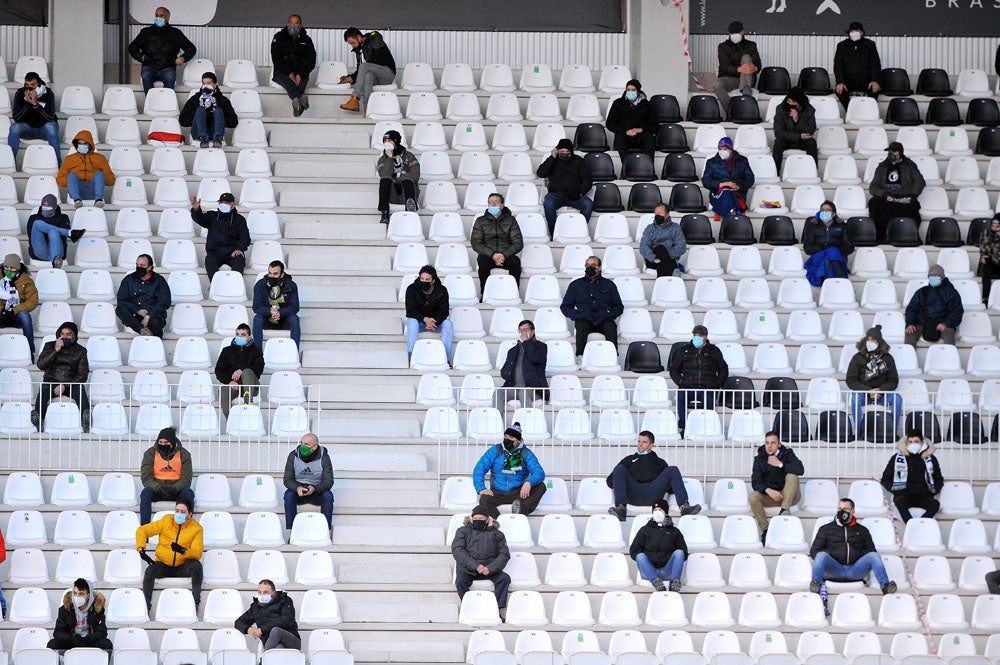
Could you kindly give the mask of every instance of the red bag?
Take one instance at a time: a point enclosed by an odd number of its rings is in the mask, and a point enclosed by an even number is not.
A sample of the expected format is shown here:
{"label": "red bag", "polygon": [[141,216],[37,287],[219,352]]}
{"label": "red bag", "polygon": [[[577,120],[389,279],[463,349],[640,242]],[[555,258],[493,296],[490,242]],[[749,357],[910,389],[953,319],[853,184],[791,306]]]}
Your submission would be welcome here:
{"label": "red bag", "polygon": [[183,135],[169,132],[155,131],[157,132],[152,132],[148,135],[147,140],[160,141],[166,143],[176,143],[181,144],[185,141]]}

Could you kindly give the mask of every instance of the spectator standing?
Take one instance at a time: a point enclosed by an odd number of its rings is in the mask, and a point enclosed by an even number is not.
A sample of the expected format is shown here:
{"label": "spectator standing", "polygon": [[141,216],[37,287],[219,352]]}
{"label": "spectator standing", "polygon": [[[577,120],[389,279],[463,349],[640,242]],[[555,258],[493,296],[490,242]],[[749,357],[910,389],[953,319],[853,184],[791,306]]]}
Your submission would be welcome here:
{"label": "spectator standing", "polygon": [[700,504],[690,505],[680,470],[677,466],[670,466],[665,459],[659,457],[653,449],[655,442],[655,436],[651,431],[645,430],[638,434],[637,450],[622,459],[607,477],[606,483],[613,491],[614,505],[607,511],[623,522],[626,518],[628,504],[643,506],[654,505],[669,494],[674,494],[682,515],[697,514],[701,509]]}
{"label": "spectator standing", "polygon": [[17,254],[12,253],[5,256],[3,263],[3,273],[0,283],[0,328],[19,327],[27,340],[31,356],[31,362],[35,361],[35,346],[33,324],[30,312],[38,307],[39,302],[37,289],[30,275],[30,271]]}
{"label": "spectator standing", "polygon": [[56,194],[47,194],[42,197],[41,203],[37,211],[28,218],[27,231],[29,239],[29,256],[40,261],[51,261],[53,268],[62,268],[67,252],[65,238],[69,238],[71,242],[77,242],[85,233],[84,229],[72,230],[70,218],[61,211]]}
{"label": "spectator standing", "polygon": [[982,302],[988,305],[992,281],[1000,276],[1000,212],[993,216],[989,229],[984,229],[979,239],[980,261],[978,273],[982,281]]}
{"label": "spectator standing", "polygon": [[618,289],[614,282],[602,276],[602,263],[599,257],[591,256],[586,259],[584,276],[574,280],[568,286],[561,305],[561,313],[574,322],[576,334],[576,356],[582,356],[590,333],[595,332],[600,334],[613,344],[617,355],[618,333],[616,319],[622,315],[624,308]]}
{"label": "spectator standing", "polygon": [[922,517],[931,518],[935,516],[940,508],[940,502],[935,498],[941,491],[944,481],[933,445],[924,438],[921,430],[911,429],[906,432],[906,436],[897,443],[897,451],[889,460],[884,470],[881,480],[882,486],[893,495],[893,500],[904,524],[912,518],[910,508],[919,508],[923,510]]}
{"label": "spectator standing", "polygon": [[309,108],[309,100],[306,91],[310,74],[315,67],[316,61],[316,50],[302,23],[301,17],[295,13],[288,17],[286,27],[275,34],[271,43],[271,56],[273,67],[272,80],[285,90],[291,100],[294,117],[298,117]]}
{"label": "spectator standing", "polygon": [[198,225],[208,230],[205,248],[206,253],[205,264],[206,273],[210,281],[222,265],[227,265],[234,271],[242,275],[246,265],[246,253],[251,243],[251,239],[246,219],[236,210],[234,194],[226,192],[219,195],[216,210],[202,211],[200,198],[192,197],[191,219]]}
{"label": "spectator standing", "polygon": [[151,521],[153,501],[187,501],[193,507],[195,496],[191,486],[193,471],[192,459],[189,451],[183,447],[174,427],[167,427],[160,430],[155,444],[145,451],[140,466],[140,476],[143,488],[140,494],[140,524],[145,525]]}
{"label": "spectator standing", "polygon": [[614,149],[618,151],[623,164],[628,153],[641,152],[653,157],[656,144],[656,136],[659,126],[655,110],[642,89],[640,81],[632,78],[626,83],[625,90],[621,96],[612,102],[606,121],[606,128],[614,134]]}
{"label": "spectator standing", "polygon": [[800,87],[790,89],[783,102],[777,107],[773,122],[774,142],[772,152],[777,171],[780,175],[784,151],[790,149],[803,150],[813,158],[814,164],[818,164],[818,147],[815,137],[817,126],[814,107],[810,103],[807,96]]}
{"label": "spectator standing", "polygon": [[661,203],[654,208],[653,223],[647,225],[644,230],[640,242],[639,251],[644,260],[647,269],[655,270],[657,277],[666,276],[672,276],[678,268],[678,262],[687,250],[686,240],[680,226],[671,220],[669,207],[665,203]]}
{"label": "spectator standing", "polygon": [[377,31],[362,33],[357,27],[351,27],[344,31],[344,41],[350,45],[355,56],[357,65],[355,72],[340,78],[340,83],[351,83],[354,87],[352,96],[346,103],[341,105],[341,109],[354,112],[361,112],[363,117],[366,117],[367,102],[376,85],[387,85],[395,80],[396,66],[393,56],[382,35]]}
{"label": "spectator standing", "polygon": [[25,74],[24,85],[14,93],[11,114],[11,122],[8,132],[8,144],[15,158],[17,156],[21,139],[45,139],[54,150],[57,162],[61,164],[61,146],[53,91],[47,87],[37,72],[29,72]]}
{"label": "spectator standing", "polygon": [[920,337],[931,343],[941,342],[954,346],[956,331],[965,315],[960,294],[947,277],[943,268],[939,265],[932,265],[928,272],[928,284],[917,290],[905,308],[905,343],[916,347]]}
{"label": "spectator standing", "polygon": [[681,579],[684,564],[688,555],[687,545],[682,532],[674,526],[668,514],[669,508],[668,502],[662,499],[653,503],[651,518],[637,533],[630,546],[629,555],[636,561],[641,577],[652,584],[655,591],[659,592],[666,591],[679,592],[682,587]]}
{"label": "spectator standing", "polygon": [[134,272],[125,275],[120,284],[117,294],[116,314],[121,322],[128,328],[141,335],[152,335],[162,338],[166,321],[167,311],[171,304],[171,294],[166,280],[159,274],[154,272],[152,258],[147,253],[137,256]]}
{"label": "spectator standing", "polygon": [[421,268],[417,277],[405,290],[405,328],[408,359],[412,356],[412,352],[421,332],[427,331],[440,333],[447,359],[450,365],[452,357],[453,324],[449,316],[450,310],[448,289],[439,281],[436,269],[430,265],[426,265]]}
{"label": "spectator standing", "polygon": [[192,138],[198,140],[200,148],[208,148],[210,140],[212,148],[221,148],[226,128],[235,128],[238,124],[238,117],[229,99],[224,96],[218,86],[215,72],[205,72],[202,77],[202,85],[198,94],[192,95],[183,106],[179,118],[179,124],[183,127],[192,127]]}
{"label": "spectator standing", "polygon": [[907,217],[919,224],[920,218],[920,205],[918,198],[925,186],[925,181],[916,164],[905,155],[903,144],[893,141],[887,147],[888,157],[877,166],[869,187],[871,198],[869,202],[869,215],[875,223],[879,243],[884,244],[887,240],[887,232],[889,220],[895,217]]}
{"label": "spectator standing", "polygon": [[376,170],[379,177],[379,198],[378,207],[381,214],[380,223],[388,224],[390,220],[390,203],[404,203],[406,211],[415,213],[418,209],[416,202],[419,190],[420,166],[418,159],[402,145],[402,137],[397,130],[388,130],[383,136],[382,152],[376,166]]}
{"label": "spectator standing", "polygon": [[40,429],[51,401],[70,399],[80,408],[83,431],[89,433],[90,419],[90,407],[85,385],[89,377],[89,363],[86,347],[78,343],[78,328],[74,322],[68,321],[62,324],[57,331],[57,337],[54,341],[46,342],[38,357],[37,366],[43,371],[42,382],[30,417],[33,425]]}
{"label": "spectator standing", "polygon": [[[473,471],[473,484],[479,496],[479,503],[489,516],[495,519],[499,516],[498,506],[510,504],[512,513],[528,515],[534,511],[546,490],[544,470],[533,452],[524,445],[520,423],[515,423],[504,431],[502,443],[491,446],[480,458]],[[491,473],[491,488],[485,486],[485,475]]]}
{"label": "spectator standing", "polygon": [[334,483],[334,475],[331,458],[326,448],[319,445],[318,437],[313,433],[303,435],[298,446],[287,455],[283,480],[286,489],[284,496],[284,505],[286,528],[291,529],[297,512],[297,507],[304,504],[317,505],[328,522],[328,527],[332,528],[332,513],[334,501],[332,490]]}
{"label": "spectator standing", "polygon": [[288,329],[292,340],[296,343],[297,348],[301,347],[300,323],[298,314],[300,307],[297,285],[286,271],[282,261],[274,260],[269,264],[267,275],[256,282],[253,292],[253,339],[263,347],[264,329]]}
{"label": "spectator standing", "polygon": [[[193,517],[194,499],[181,495],[177,500],[172,514],[165,515],[157,521],[141,525],[136,531],[136,545],[140,555],[148,564],[143,580],[143,591],[148,611],[152,608],[152,594],[156,579],[163,578],[190,577],[196,613],[200,605],[203,574],[203,568],[200,560],[204,551],[204,539],[203,528]],[[155,562],[145,551],[148,540],[154,536],[159,536],[155,551]]]}
{"label": "spectator standing", "polygon": [[691,406],[702,409],[714,409],[714,404],[716,391],[722,389],[729,375],[728,366],[720,349],[708,340],[709,331],[704,325],[695,325],[692,330],[692,337],[690,342],[683,345],[674,353],[668,362],[668,370],[674,383],[678,386],[677,404],[678,427],[683,437],[686,420],[686,411]]}
{"label": "spectator standing", "polygon": [[216,377],[222,385],[220,399],[221,407],[226,418],[228,418],[233,399],[239,403],[250,404],[259,393],[260,379],[264,369],[264,360],[262,350],[254,342],[249,324],[242,323],[237,326],[231,342],[221,350],[215,368]]}
{"label": "spectator standing", "polygon": [[876,44],[865,36],[864,28],[862,23],[855,21],[850,23],[847,31],[848,37],[837,44],[834,59],[834,72],[836,83],[835,93],[846,110],[852,96],[866,96],[877,99],[880,89],[881,63]]}
{"label": "spectator standing", "polygon": [[748,498],[752,513],[761,532],[761,543],[765,544],[768,525],[765,508],[780,507],[780,515],[788,514],[792,506],[797,504],[801,498],[799,477],[804,474],[804,466],[791,448],[782,444],[777,433],[773,431],[765,433],[765,444],[759,447],[753,462],[751,480],[752,491]]}
{"label": "spectator standing", "polygon": [[235,620],[234,629],[261,641],[261,650],[265,652],[274,648],[301,649],[301,641],[297,625],[293,600],[283,591],[277,591],[274,582],[268,579],[264,579],[259,582],[257,590],[258,594],[251,603],[246,612]]}
{"label": "spectator standing", "polygon": [[80,130],[71,142],[76,151],[67,156],[60,168],[56,177],[57,183],[60,187],[67,187],[70,196],[74,201],[74,208],[81,208],[83,199],[93,200],[96,207],[103,208],[105,203],[103,199],[105,187],[114,185],[115,177],[107,159],[97,151],[92,134],[87,130]]}
{"label": "spectator standing", "polygon": [[83,578],[77,578],[74,583],[72,589],[65,593],[58,611],[52,638],[47,644],[47,648],[62,651],[77,648],[96,648],[111,652],[113,645],[107,636],[108,632],[105,613],[106,601],[104,595],[94,591],[92,582]]}
{"label": "spectator standing", "polygon": [[174,89],[176,80],[176,67],[191,60],[196,55],[196,48],[182,31],[169,24],[170,12],[166,7],[156,7],[153,25],[143,28],[128,46],[129,56],[141,63],[141,78],[144,92],[148,92],[154,85],[159,80],[165,88]]}
{"label": "spectator standing", "polygon": [[740,21],[732,21],[728,27],[729,38],[718,45],[718,60],[719,64],[714,91],[724,113],[728,112],[729,97],[731,92],[738,89],[741,95],[752,96],[752,89],[756,81],[756,76],[762,67],[761,59],[755,42],[745,39],[744,24]]}
{"label": "spectator standing", "polygon": [[553,238],[558,208],[569,206],[581,212],[588,224],[595,204],[587,195],[593,185],[592,173],[588,164],[584,159],[573,152],[573,141],[564,138],[559,141],[549,156],[539,166],[535,174],[540,178],[547,179],[547,193],[543,200],[543,207],[550,238]]}
{"label": "spectator standing", "polygon": [[520,260],[517,254],[522,250],[524,245],[520,229],[515,217],[505,205],[505,198],[497,192],[488,196],[488,206],[486,212],[475,220],[471,233],[471,247],[477,253],[478,271],[481,290],[480,303],[485,289],[486,282],[493,268],[505,269],[514,279],[516,283],[520,284],[521,267]]}

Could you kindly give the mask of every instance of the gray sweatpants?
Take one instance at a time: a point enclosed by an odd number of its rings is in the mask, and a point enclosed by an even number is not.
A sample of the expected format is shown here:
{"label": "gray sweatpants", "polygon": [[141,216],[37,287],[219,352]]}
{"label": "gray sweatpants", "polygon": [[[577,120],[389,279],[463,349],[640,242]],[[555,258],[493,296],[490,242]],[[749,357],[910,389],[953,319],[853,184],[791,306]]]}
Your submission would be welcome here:
{"label": "gray sweatpants", "polygon": [[394,82],[395,74],[391,69],[385,66],[363,62],[359,67],[356,79],[354,83],[354,95],[359,98],[361,112],[366,113],[367,101],[373,90],[375,85],[386,85]]}

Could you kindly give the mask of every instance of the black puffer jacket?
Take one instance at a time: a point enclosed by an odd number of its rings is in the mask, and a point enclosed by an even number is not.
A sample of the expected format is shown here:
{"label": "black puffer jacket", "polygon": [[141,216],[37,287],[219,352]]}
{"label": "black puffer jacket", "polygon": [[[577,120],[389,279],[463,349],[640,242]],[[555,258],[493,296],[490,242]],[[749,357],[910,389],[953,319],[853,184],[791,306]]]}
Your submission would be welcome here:
{"label": "black puffer jacket", "polygon": [[564,194],[570,199],[575,200],[587,194],[593,186],[592,174],[589,166],[583,158],[574,154],[568,160],[564,161],[551,155],[540,164],[536,172],[537,176],[548,180],[547,187],[549,192]]}
{"label": "black puffer jacket", "polygon": [[457,530],[451,545],[451,549],[459,570],[475,574],[478,565],[484,565],[493,573],[501,572],[510,560],[510,555],[506,540],[498,525],[492,518],[488,518],[487,528],[483,530],[473,529],[471,517],[467,517],[462,527]]}
{"label": "black puffer jacket", "polygon": [[216,377],[223,384],[228,384],[231,380],[233,373],[237,370],[251,369],[259,378],[264,370],[264,359],[261,349],[252,340],[246,346],[237,346],[232,340],[229,345],[222,349],[215,368]]}
{"label": "black puffer jacket", "polygon": [[868,529],[858,523],[855,518],[848,526],[843,526],[834,521],[828,523],[820,527],[810,550],[810,557],[814,559],[819,552],[825,552],[841,564],[850,565],[854,563],[867,553],[876,551],[875,545]]}
{"label": "black puffer jacket", "polygon": [[963,318],[964,312],[961,296],[949,279],[946,276],[938,287],[924,286],[917,290],[906,307],[905,314],[906,325],[922,325],[943,323],[949,327],[957,329]]}
{"label": "black puffer jacket", "polygon": [[261,641],[265,642],[272,629],[281,628],[299,637],[294,605],[290,597],[284,591],[275,591],[270,602],[265,605],[260,603],[255,597],[248,609],[234,622],[235,629],[245,634],[254,623],[262,632]]}
{"label": "black puffer jacket", "polygon": [[180,51],[185,62],[189,62],[196,54],[196,48],[180,29],[168,24],[161,28],[154,25],[143,28],[128,46],[128,51],[130,56],[144,65],[152,66],[157,70],[176,66],[175,62]]}
{"label": "black puffer jacket", "polygon": [[354,72],[350,74],[352,82],[356,83],[359,68],[362,62],[366,62],[387,67],[394,73],[396,72],[396,65],[392,54],[379,31],[371,31],[363,35],[364,40],[362,44],[352,50],[356,57],[357,66]]}
{"label": "black puffer jacket", "polygon": [[[55,212],[51,217],[47,218],[43,215],[41,206],[39,206],[36,212],[29,216],[27,223],[27,235],[29,239],[29,256],[33,259],[38,260],[30,241],[33,226],[38,221],[42,221],[57,227],[65,229],[71,229],[71,220],[61,209],[58,203],[55,208]],[[66,239],[64,239],[64,252],[66,245]]]}
{"label": "black puffer jacket", "polygon": [[630,547],[629,554],[632,559],[636,559],[639,553],[643,553],[647,555],[654,566],[660,568],[667,564],[674,551],[679,550],[683,551],[686,559],[688,555],[687,545],[682,532],[673,525],[666,522],[659,524],[650,519],[637,533]]}
{"label": "black puffer jacket", "polygon": [[783,490],[785,477],[789,473],[800,476],[804,474],[804,466],[791,448],[783,445],[779,446],[774,456],[784,465],[780,467],[771,466],[768,462],[769,455],[764,445],[758,447],[758,452],[753,461],[751,484],[754,491],[763,493],[766,489]]}
{"label": "black puffer jacket", "polygon": [[275,34],[271,43],[271,58],[275,70],[286,75],[294,73],[305,77],[315,68],[316,60],[316,49],[304,26],[294,38],[288,33],[287,29],[282,29]]}
{"label": "black puffer jacket", "polygon": [[421,321],[426,317],[434,318],[439,324],[447,318],[450,311],[448,291],[441,282],[435,284],[433,290],[430,294],[425,294],[422,290],[418,276],[407,288],[405,294],[405,301],[406,317]]}
{"label": "black puffer jacket", "polygon": [[700,388],[719,389],[724,385],[728,377],[728,366],[720,349],[707,341],[701,348],[695,348],[693,344],[689,343],[679,349],[670,363],[668,369],[672,379],[679,388]]}
{"label": "black puffer jacket", "polygon": [[[223,112],[225,128],[234,129],[238,124],[238,116],[233,107],[229,99],[224,96],[220,88],[216,87],[213,95],[216,101],[216,105]],[[199,108],[200,100],[200,94],[196,93],[189,97],[182,109],[180,113],[178,122],[183,127],[191,127],[193,123],[195,112]]]}
{"label": "black puffer jacket", "polygon": [[833,247],[839,250],[845,257],[852,253],[855,249],[848,236],[846,223],[835,217],[829,227],[815,216],[806,221],[803,228],[802,237],[803,249],[806,254],[811,256],[822,250]]}
{"label": "black puffer jacket", "polygon": [[797,121],[793,120],[790,113],[793,108],[784,101],[777,107],[773,122],[773,132],[776,139],[781,139],[792,142],[797,142],[801,140],[801,134],[815,134],[817,130],[814,107],[806,100],[804,104],[800,102],[797,108]]}
{"label": "black puffer jacket", "polygon": [[192,220],[201,227],[208,229],[205,250],[210,253],[219,252],[231,253],[236,250],[246,252],[251,244],[251,239],[245,217],[234,210],[227,213],[222,213],[217,210],[203,211],[200,207],[191,209]]}
{"label": "black puffer jacket", "polygon": [[[631,477],[638,482],[647,484],[659,476],[668,465],[666,461],[658,456],[655,451],[651,450],[644,454],[640,454],[636,451],[622,459],[616,466],[623,466]],[[613,487],[613,472],[606,477],[606,483],[608,487]]]}
{"label": "black puffer jacket", "polygon": [[[49,383],[85,383],[89,376],[89,365],[86,347],[80,344],[74,329],[74,343],[70,345],[65,345],[57,352],[55,348],[56,341],[47,342],[39,355],[37,362],[38,368],[44,371],[43,381]],[[61,327],[69,327],[69,323],[65,323]]]}
{"label": "black puffer jacket", "polygon": [[655,110],[644,93],[639,92],[635,103],[631,102],[625,98],[624,94],[613,102],[609,111],[605,125],[615,136],[614,149],[622,149],[626,143],[625,132],[630,129],[641,128],[643,132],[655,134],[659,127]]}

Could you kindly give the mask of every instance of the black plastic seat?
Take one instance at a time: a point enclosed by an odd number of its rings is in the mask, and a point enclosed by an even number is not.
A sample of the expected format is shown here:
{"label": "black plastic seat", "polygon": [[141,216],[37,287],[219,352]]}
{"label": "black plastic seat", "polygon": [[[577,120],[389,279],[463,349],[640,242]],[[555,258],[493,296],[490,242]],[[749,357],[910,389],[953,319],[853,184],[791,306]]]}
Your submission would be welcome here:
{"label": "black plastic seat", "polygon": [[680,124],[664,124],[658,129],[656,140],[656,147],[658,151],[670,153],[681,152],[686,152],[690,150],[685,130]]}
{"label": "black plastic seat", "polygon": [[644,153],[634,153],[625,156],[622,163],[622,178],[632,182],[651,182],[656,180],[656,174],[652,158],[648,155]]}
{"label": "black plastic seat", "polygon": [[659,187],[653,183],[646,182],[634,184],[631,188],[628,200],[628,211],[644,213],[653,212],[656,207],[662,203],[662,196]]}
{"label": "black plastic seat", "polygon": [[956,412],[951,415],[947,436],[947,440],[960,444],[973,445],[983,444],[984,434],[982,422],[979,414],[975,412]]}
{"label": "black plastic seat", "polygon": [[612,158],[610,154],[606,152],[591,152],[585,154],[584,159],[590,168],[592,178],[594,182],[606,182],[615,180],[617,176]]}
{"label": "black plastic seat", "polygon": [[891,411],[880,409],[874,410],[868,410],[863,413],[860,429],[863,440],[873,443],[882,444],[896,441],[895,422]]}
{"label": "black plastic seat", "polygon": [[582,123],[577,126],[574,138],[574,144],[578,150],[586,152],[604,152],[609,150],[606,132],[604,126],[599,123]]}
{"label": "black plastic seat", "polygon": [[848,218],[847,227],[847,232],[849,241],[857,247],[873,247],[879,245],[877,229],[874,222],[871,218],[864,216],[856,216]]}
{"label": "black plastic seat", "polygon": [[772,215],[767,217],[762,221],[761,236],[760,242],[773,246],[788,246],[797,244],[798,240],[795,234],[793,223],[790,217],[782,215]]}
{"label": "black plastic seat", "polygon": [[621,198],[621,192],[616,184],[608,182],[601,182],[594,185],[594,211],[599,212],[622,212],[624,209]]}
{"label": "black plastic seat", "polygon": [[761,69],[758,76],[757,85],[758,91],[763,94],[774,95],[785,95],[791,89],[791,82],[789,72],[785,67],[775,66],[769,66]]}
{"label": "black plastic seat", "polygon": [[992,218],[983,217],[973,219],[970,223],[965,245],[979,247],[981,235],[989,230],[992,222]]}
{"label": "black plastic seat", "polygon": [[702,124],[711,123],[720,123],[723,121],[718,101],[714,95],[700,94],[692,96],[689,100],[687,110],[687,120],[691,122]]}
{"label": "black plastic seat", "polygon": [[942,441],[942,432],[939,420],[933,412],[929,411],[922,411],[918,412],[910,412],[905,416],[903,430],[904,432],[916,429],[920,431],[926,439],[930,439],[932,443],[937,444]]}
{"label": "black plastic seat", "polygon": [[681,230],[685,238],[686,244],[691,245],[709,245],[715,243],[715,239],[711,222],[707,216],[703,214],[686,214],[681,218],[680,223]]}
{"label": "black plastic seat", "polygon": [[968,124],[981,127],[993,127],[1000,126],[1000,107],[995,99],[989,98],[975,98],[969,102],[967,110],[965,123]]}
{"label": "black plastic seat", "polygon": [[821,441],[828,443],[846,443],[856,440],[855,432],[849,416],[845,411],[832,411],[827,411],[821,412],[818,419],[818,425],[817,438]]}
{"label": "black plastic seat", "polygon": [[696,166],[692,156],[685,152],[669,153],[664,159],[661,176],[661,179],[673,182],[695,182],[700,179],[697,173]]}
{"label": "black plastic seat", "polygon": [[752,380],[746,377],[738,376],[729,376],[724,384],[720,402],[725,408],[734,409],[750,409],[757,408],[759,404],[756,398],[755,389]]}
{"label": "black plastic seat", "polygon": [[887,243],[897,247],[916,247],[922,244],[919,234],[919,222],[907,217],[894,217],[889,220],[887,228]]}
{"label": "black plastic seat", "polygon": [[955,219],[948,217],[936,217],[929,221],[925,232],[926,236],[925,240],[926,244],[941,248],[956,247],[960,247],[964,244],[961,232],[958,223]]}
{"label": "black plastic seat", "polygon": [[677,353],[686,345],[690,342],[686,340],[683,340],[672,343],[670,350],[668,354],[668,359],[667,366],[670,366],[675,358]]}
{"label": "black plastic seat", "polygon": [[883,68],[880,77],[882,94],[892,97],[899,96],[908,96],[914,94],[910,85],[909,74],[905,69],[899,68]]}
{"label": "black plastic seat", "polygon": [[719,242],[733,246],[750,245],[756,244],[756,239],[754,235],[752,222],[749,217],[742,215],[731,215],[722,219],[719,234]]}
{"label": "black plastic seat", "polygon": [[698,213],[703,212],[706,208],[703,197],[702,188],[700,185],[692,183],[680,183],[672,186],[670,195],[669,204],[670,209],[678,212],[689,213]]}
{"label": "black plastic seat", "polygon": [[803,443],[809,441],[811,437],[810,434],[809,422],[804,413],[798,410],[779,410],[775,416],[772,425],[772,430],[778,434],[779,440],[785,443]]}
{"label": "black plastic seat", "polygon": [[922,119],[919,107],[916,101],[910,97],[897,97],[889,100],[886,115],[886,124],[893,124],[899,126],[914,126],[922,124]]}
{"label": "black plastic seat", "polygon": [[800,408],[800,394],[797,382],[792,377],[772,377],[767,380],[764,389],[762,399],[763,406],[780,410],[792,410]]}
{"label": "black plastic seat", "polygon": [[990,156],[1000,156],[1000,127],[985,127],[980,130],[976,144],[975,153]]}
{"label": "black plastic seat", "polygon": [[753,96],[742,95],[730,98],[728,108],[728,117],[729,121],[737,124],[757,124],[763,122],[757,100]]}
{"label": "black plastic seat", "polygon": [[668,94],[658,94],[651,97],[650,100],[656,114],[657,119],[659,123],[680,123],[683,119],[680,110],[678,100],[674,95]]}
{"label": "black plastic seat", "polygon": [[953,95],[948,74],[944,69],[928,68],[921,71],[918,77],[916,93],[915,94],[936,97]]}
{"label": "black plastic seat", "polygon": [[926,117],[926,123],[938,126],[957,126],[962,124],[962,117],[956,101],[949,97],[941,97],[930,100]]}
{"label": "black plastic seat", "polygon": [[632,341],[627,350],[624,367],[625,371],[630,371],[638,373],[658,373],[664,371],[658,347],[654,341]]}
{"label": "black plastic seat", "polygon": [[824,68],[820,67],[807,67],[800,70],[797,87],[802,88],[807,95],[830,95],[833,91],[828,71]]}

